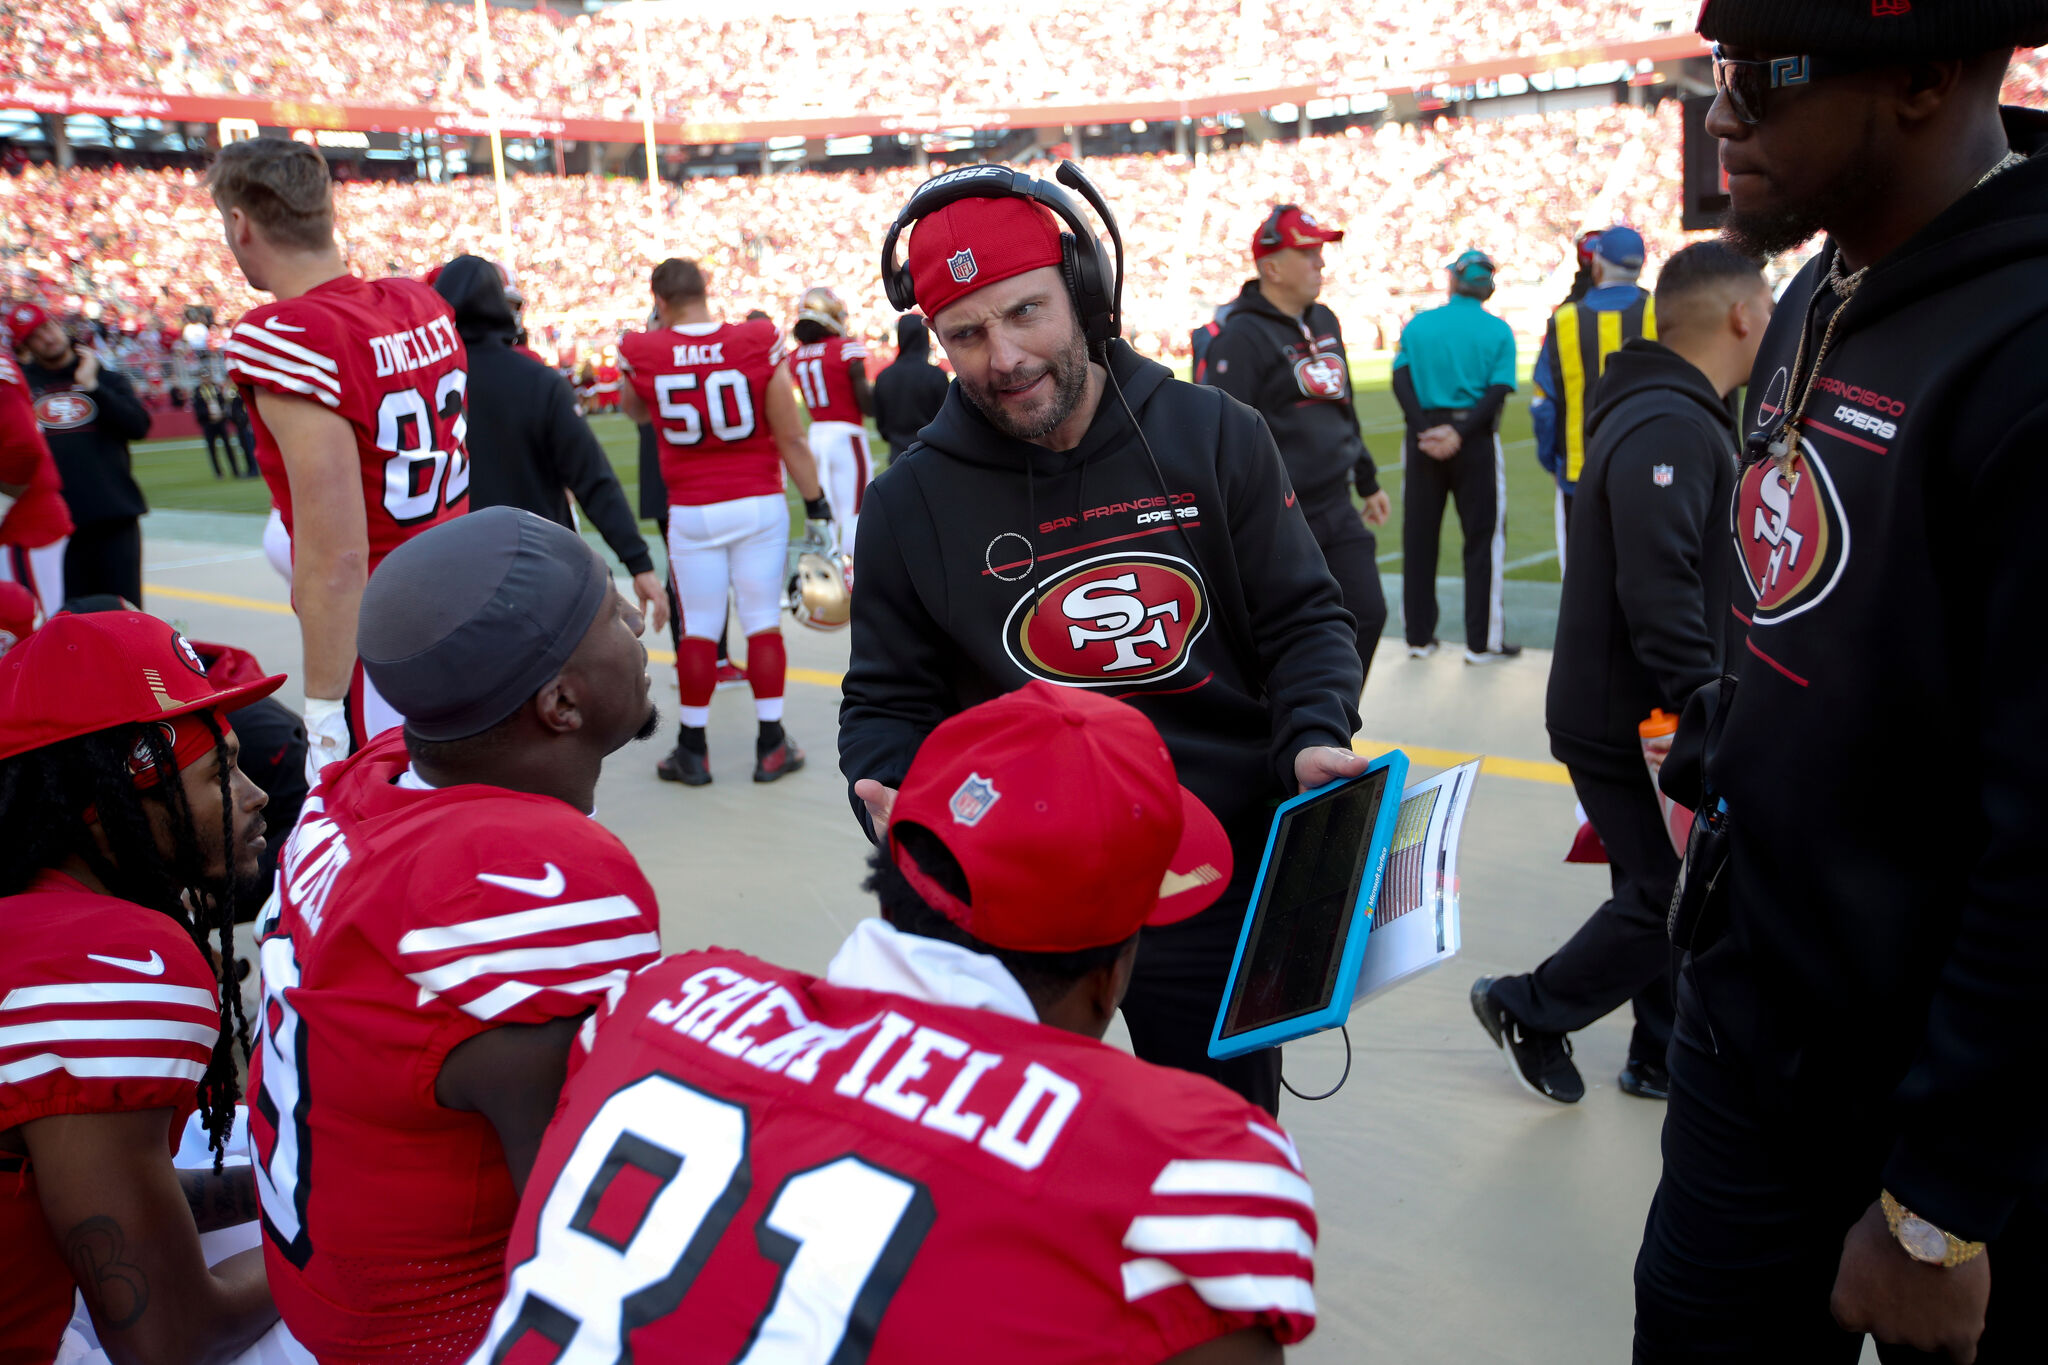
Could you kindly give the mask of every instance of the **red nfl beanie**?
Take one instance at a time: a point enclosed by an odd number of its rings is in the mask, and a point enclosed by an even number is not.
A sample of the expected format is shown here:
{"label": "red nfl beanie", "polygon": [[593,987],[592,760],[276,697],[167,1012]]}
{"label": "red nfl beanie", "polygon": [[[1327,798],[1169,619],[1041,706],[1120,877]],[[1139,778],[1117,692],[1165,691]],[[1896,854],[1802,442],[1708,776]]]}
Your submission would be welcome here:
{"label": "red nfl beanie", "polygon": [[916,222],[908,250],[908,263],[920,312],[931,319],[953,302],[984,287],[1042,267],[1060,265],[1062,257],[1059,226],[1050,211],[1038,204],[1018,197],[962,199]]}

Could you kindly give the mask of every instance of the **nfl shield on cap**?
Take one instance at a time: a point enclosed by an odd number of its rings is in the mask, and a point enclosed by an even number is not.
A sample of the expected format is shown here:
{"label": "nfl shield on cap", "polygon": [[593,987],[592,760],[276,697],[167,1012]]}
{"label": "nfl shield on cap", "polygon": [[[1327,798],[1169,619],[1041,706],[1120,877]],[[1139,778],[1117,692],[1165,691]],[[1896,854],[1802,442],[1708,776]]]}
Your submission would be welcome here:
{"label": "nfl shield on cap", "polygon": [[229,711],[271,694],[287,680],[280,674],[235,686],[215,687],[194,647],[166,622],[139,612],[105,612],[88,615],[59,614],[0,658],[0,759],[124,724],[172,720],[202,710]]}
{"label": "nfl shield on cap", "polygon": [[[949,718],[924,741],[891,812],[890,856],[926,901],[983,944],[1019,951],[1066,952],[1120,944],[1145,925],[1178,922],[1208,907],[1225,891],[1233,868],[1230,845],[1216,817],[1177,781],[1172,760],[1152,723],[1134,707],[1089,691],[1037,682]],[[907,825],[921,825],[945,846],[965,873],[969,895],[956,899],[923,872],[895,837]]]}

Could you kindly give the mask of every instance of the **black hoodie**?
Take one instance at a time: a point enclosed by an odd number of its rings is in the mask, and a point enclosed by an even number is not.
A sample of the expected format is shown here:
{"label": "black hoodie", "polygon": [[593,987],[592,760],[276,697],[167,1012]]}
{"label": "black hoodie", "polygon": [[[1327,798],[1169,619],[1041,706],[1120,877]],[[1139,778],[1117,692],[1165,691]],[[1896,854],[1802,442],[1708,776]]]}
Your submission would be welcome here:
{"label": "black hoodie", "polygon": [[652,571],[652,559],[618,479],[588,423],[576,412],[574,395],[564,377],[543,362],[515,348],[517,329],[497,266],[482,258],[464,255],[445,266],[434,287],[451,305],[469,356],[466,445],[471,459],[470,504],[473,510],[500,505],[519,507],[575,530],[567,496],[570,492],[630,574]]}
{"label": "black hoodie", "polygon": [[[1966,194],[1902,247],[1874,265],[1841,311],[1806,414],[1800,461],[1790,472],[1745,455],[1731,525],[1750,629],[1739,649],[1740,680],[1707,768],[1732,812],[1726,935],[1696,956],[1679,991],[1693,995],[1713,1037],[1690,1040],[1748,1057],[1773,1093],[1827,1106],[1835,1119],[1892,1145],[1881,1181],[1906,1207],[1967,1240],[1996,1237],[2015,1206],[2048,1180],[2048,689],[2042,621],[2048,594],[2048,267],[2048,158],[2037,156]],[[1789,373],[1805,329],[1808,365],[1835,305],[1827,247],[1791,282],[1764,339],[1744,416],[1746,430],[1775,429],[1788,408]],[[2048,144],[2048,113],[2006,110],[2012,147],[2030,155]]]}
{"label": "black hoodie", "polygon": [[916,440],[919,432],[941,409],[950,380],[929,359],[930,338],[928,330],[915,316],[905,315],[898,323],[899,356],[874,379],[874,418],[877,430],[893,456],[907,450]]}
{"label": "black hoodie", "polygon": [[1614,354],[1590,396],[1590,439],[1573,514],[1545,714],[1554,755],[1571,766],[1618,778],[1640,780],[1644,773],[1637,726],[1657,707],[1677,716],[1693,691],[1719,676],[1734,557],[1722,521],[1733,490],[1737,439],[1728,406],[1698,368],[1659,342],[1638,339]]}
{"label": "black hoodie", "polygon": [[1286,315],[1266,299],[1255,280],[1247,281],[1204,355],[1204,380],[1256,409],[1267,421],[1295,487],[1310,510],[1348,498],[1347,483],[1364,498],[1380,490],[1375,465],[1365,445],[1356,414],[1346,351],[1337,317],[1327,306],[1311,303],[1302,319]]}
{"label": "black hoodie", "polygon": [[1032,680],[1098,688],[1140,707],[1161,731],[1185,784],[1211,808],[1231,835],[1241,883],[1254,877],[1272,804],[1294,793],[1293,758],[1305,746],[1350,744],[1362,684],[1353,625],[1301,514],[1268,430],[1257,414],[1216,390],[1184,383],[1118,341],[1108,351],[1111,371],[1159,462],[1156,471],[1114,388],[1105,391],[1094,421],[1075,450],[1057,453],[998,433],[953,385],[939,415],[869,488],[858,532],[851,652],[838,731],[842,772],[898,786],[923,738],[945,717]]}

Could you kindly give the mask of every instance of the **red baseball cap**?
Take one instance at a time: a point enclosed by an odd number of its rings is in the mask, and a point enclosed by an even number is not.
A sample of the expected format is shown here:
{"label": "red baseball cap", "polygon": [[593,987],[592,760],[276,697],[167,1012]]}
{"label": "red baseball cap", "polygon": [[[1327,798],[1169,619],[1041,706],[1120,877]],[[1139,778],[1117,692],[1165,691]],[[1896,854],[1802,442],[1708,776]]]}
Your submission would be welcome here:
{"label": "red baseball cap", "polygon": [[[1036,682],[951,717],[926,738],[899,791],[890,825],[891,858],[926,902],[982,943],[1019,952],[1070,952],[1122,943],[1143,926],[1178,922],[1212,905],[1228,886],[1233,865],[1230,844],[1215,816],[1178,782],[1171,757],[1153,724],[1136,708],[1093,692]],[[960,863],[970,891],[965,903],[923,873],[897,840],[899,830],[913,823],[931,832]]]}
{"label": "red baseball cap", "polygon": [[38,609],[37,599],[24,586],[11,581],[0,582],[0,655],[6,654],[32,633]]}
{"label": "red baseball cap", "polygon": [[1062,259],[1059,225],[1049,210],[1032,201],[1011,197],[961,199],[919,220],[912,231],[907,261],[920,311],[929,319],[956,300],[987,286],[1045,266],[1058,266]]}
{"label": "red baseball cap", "polygon": [[1294,205],[1286,205],[1268,216],[1254,236],[1253,255],[1255,262],[1282,249],[1306,249],[1323,243],[1343,240],[1343,230],[1325,227],[1306,210]]}
{"label": "red baseball cap", "polygon": [[202,710],[228,711],[271,694],[287,680],[278,674],[233,687],[215,687],[194,648],[166,622],[141,612],[105,612],[86,615],[59,614],[0,659],[0,760],[110,727],[153,721],[167,721]]}
{"label": "red baseball cap", "polygon": [[27,301],[21,301],[8,306],[6,310],[5,323],[14,344],[18,347],[25,343],[26,339],[49,318],[47,312],[40,305]]}

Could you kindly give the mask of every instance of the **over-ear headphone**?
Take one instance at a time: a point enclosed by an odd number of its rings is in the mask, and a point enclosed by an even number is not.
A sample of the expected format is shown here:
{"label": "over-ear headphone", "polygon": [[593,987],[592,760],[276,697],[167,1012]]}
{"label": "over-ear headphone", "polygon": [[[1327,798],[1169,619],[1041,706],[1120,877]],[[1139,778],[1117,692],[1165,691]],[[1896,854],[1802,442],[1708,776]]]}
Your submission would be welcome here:
{"label": "over-ear headphone", "polygon": [[1284,245],[1280,231],[1280,219],[1287,211],[1298,209],[1298,205],[1291,203],[1282,203],[1274,206],[1256,234],[1255,241],[1258,246],[1270,248],[1277,248]]}
{"label": "over-ear headphone", "polygon": [[913,279],[907,266],[897,260],[898,237],[909,225],[951,204],[969,198],[1019,197],[1039,203],[1056,215],[1070,229],[1061,233],[1061,270],[1088,342],[1104,343],[1120,335],[1124,250],[1116,220],[1098,190],[1072,161],[1062,161],[1056,172],[1057,181],[1080,192],[1102,222],[1115,249],[1115,265],[1070,196],[1057,185],[998,164],[982,164],[949,171],[927,180],[912,195],[889,228],[882,249],[882,273],[887,301],[901,313],[917,308]]}

